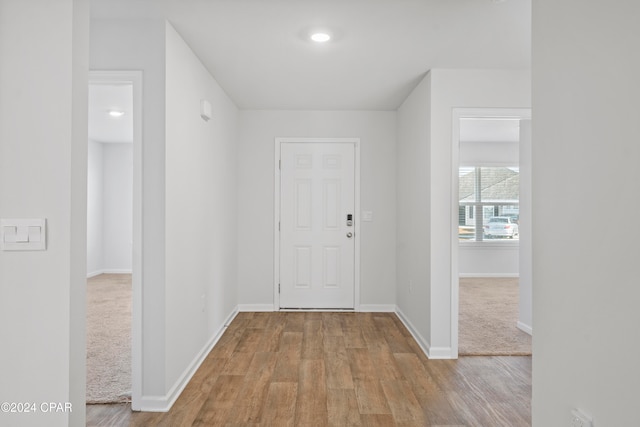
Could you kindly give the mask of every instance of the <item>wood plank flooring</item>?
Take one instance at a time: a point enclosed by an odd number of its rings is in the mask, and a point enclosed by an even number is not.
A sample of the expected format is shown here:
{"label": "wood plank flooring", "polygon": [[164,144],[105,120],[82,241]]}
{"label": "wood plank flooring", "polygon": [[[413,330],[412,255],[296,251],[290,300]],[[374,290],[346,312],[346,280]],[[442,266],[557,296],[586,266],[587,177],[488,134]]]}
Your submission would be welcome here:
{"label": "wood plank flooring", "polygon": [[169,413],[131,412],[130,405],[87,405],[87,426],[352,426],[503,426],[514,427],[531,425],[531,358],[519,356],[464,357],[457,360],[428,360],[399,319],[393,313],[372,313],[271,312],[267,313],[239,313],[204,362]]}

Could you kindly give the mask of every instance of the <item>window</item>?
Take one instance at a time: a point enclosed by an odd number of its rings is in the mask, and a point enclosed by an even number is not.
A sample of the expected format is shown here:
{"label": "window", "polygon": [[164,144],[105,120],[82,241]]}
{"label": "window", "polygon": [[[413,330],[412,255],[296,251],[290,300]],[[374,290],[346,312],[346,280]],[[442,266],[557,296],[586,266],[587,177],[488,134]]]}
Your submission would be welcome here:
{"label": "window", "polygon": [[459,167],[459,221],[458,232],[460,241],[483,241],[497,239],[519,239],[518,225],[519,215],[519,190],[520,184],[518,167]]}

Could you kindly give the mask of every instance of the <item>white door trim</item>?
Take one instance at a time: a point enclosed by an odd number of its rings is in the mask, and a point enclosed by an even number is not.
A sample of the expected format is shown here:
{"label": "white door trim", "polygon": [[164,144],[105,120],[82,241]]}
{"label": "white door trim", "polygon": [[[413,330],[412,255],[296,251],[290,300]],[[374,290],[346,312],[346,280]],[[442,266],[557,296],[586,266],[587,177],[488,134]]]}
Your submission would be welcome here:
{"label": "white door trim", "polygon": [[280,234],[279,230],[280,218],[280,166],[281,144],[294,142],[307,143],[344,143],[353,144],[355,152],[355,188],[354,237],[355,241],[354,270],[354,311],[360,311],[360,224],[361,220],[360,209],[360,138],[286,138],[276,137],[274,141],[274,284],[274,311],[280,310],[280,298],[279,294],[280,272]]}
{"label": "white door trim", "polygon": [[89,85],[103,84],[107,85],[122,84],[132,84],[133,92],[133,225],[132,248],[132,362],[131,370],[132,390],[132,410],[139,410],[142,394],[142,297],[143,271],[142,267],[143,249],[142,205],[143,195],[143,163],[142,130],[143,72],[134,70],[120,71],[107,71],[98,70],[89,72]]}
{"label": "white door trim", "polygon": [[450,358],[458,359],[459,343],[459,250],[458,223],[458,200],[457,195],[459,183],[459,158],[460,118],[512,118],[531,119],[531,108],[453,108],[452,119],[452,159],[451,194],[451,215],[450,219],[451,247],[450,261],[451,271],[450,300],[451,326],[450,334],[451,352]]}

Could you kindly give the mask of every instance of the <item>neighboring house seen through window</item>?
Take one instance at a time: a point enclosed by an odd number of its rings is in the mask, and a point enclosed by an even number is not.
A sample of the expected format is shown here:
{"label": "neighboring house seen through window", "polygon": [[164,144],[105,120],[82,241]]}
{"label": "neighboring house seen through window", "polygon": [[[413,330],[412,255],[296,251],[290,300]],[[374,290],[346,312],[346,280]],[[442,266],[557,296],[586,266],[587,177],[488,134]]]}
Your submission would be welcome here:
{"label": "neighboring house seen through window", "polygon": [[499,239],[519,239],[518,225],[519,217],[519,193],[520,183],[518,166],[511,167],[459,167],[459,215],[458,232],[460,241],[483,241]]}

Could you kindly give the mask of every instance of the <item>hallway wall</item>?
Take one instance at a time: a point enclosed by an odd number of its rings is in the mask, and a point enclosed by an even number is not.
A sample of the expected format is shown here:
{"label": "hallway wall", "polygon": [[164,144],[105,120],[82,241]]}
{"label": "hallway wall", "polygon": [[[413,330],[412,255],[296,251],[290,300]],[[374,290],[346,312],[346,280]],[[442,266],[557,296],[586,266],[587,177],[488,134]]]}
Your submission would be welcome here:
{"label": "hallway wall", "polygon": [[455,356],[455,346],[451,339],[456,322],[452,314],[452,250],[452,226],[453,192],[451,186],[453,170],[452,156],[453,108],[527,108],[531,106],[531,76],[528,70],[469,70],[435,69],[429,72],[399,110],[398,151],[398,171],[409,170],[398,181],[398,212],[411,212],[420,209],[418,219],[409,224],[400,224],[398,228],[398,268],[397,297],[399,309],[404,313],[406,318],[422,336],[423,345],[433,357],[449,358]]}
{"label": "hallway wall", "polygon": [[54,414],[38,410],[34,413],[0,413],[0,423],[17,427],[84,427],[85,405],[85,325],[86,233],[88,53],[89,15],[88,2],[76,0],[32,0],[28,1],[0,1],[0,218],[47,218],[47,245],[44,251],[0,252],[0,331],[2,376],[0,390],[0,402],[61,402],[71,402],[73,410]]}
{"label": "hallway wall", "polygon": [[[236,273],[236,248],[237,194],[236,190],[237,108],[171,25],[166,22],[166,206],[166,294],[165,298],[166,316],[166,368],[167,385],[177,384],[196,357],[208,349],[213,339],[224,331],[224,326],[237,306]],[[213,117],[207,122],[200,117],[200,102],[203,98],[212,104]]]}
{"label": "hallway wall", "polygon": [[373,211],[373,222],[361,222],[361,303],[376,308],[391,308],[395,303],[395,225],[396,221],[395,200],[395,133],[396,113],[383,111],[240,111],[240,128],[238,162],[238,273],[239,303],[273,309],[273,268],[274,157],[274,138],[279,137],[360,137],[361,143],[361,209]]}
{"label": "hallway wall", "polygon": [[[97,70],[143,70],[143,189],[143,256],[141,301],[142,331],[142,408],[148,410],[164,410],[173,402],[237,305],[236,268],[236,154],[237,108],[170,24],[163,19],[126,19],[92,20],[91,68]],[[200,99],[209,99],[215,114],[210,122],[204,122],[200,116]]]}
{"label": "hallway wall", "polygon": [[165,338],[163,325],[165,316],[165,257],[165,125],[165,21],[161,19],[133,20],[91,20],[90,69],[95,70],[143,70],[142,145],[144,156],[142,163],[143,172],[142,205],[143,216],[142,291],[144,298],[142,303],[143,319],[143,394],[160,395],[165,394],[164,358]]}
{"label": "hallway wall", "polygon": [[[638,385],[640,381],[638,326],[640,322],[638,274],[640,228],[635,225],[634,216],[640,211],[638,121],[640,114],[639,56],[640,32],[637,22],[640,12],[640,3],[635,1],[555,0],[535,0],[533,4],[533,78],[534,84],[533,121],[533,319],[535,323],[532,412],[534,427],[569,425],[571,409],[579,408],[593,417],[593,426],[624,426],[638,424]],[[568,212],[570,227],[558,227],[558,218]],[[618,225],[616,231],[610,225],[603,229],[603,223]]]}

